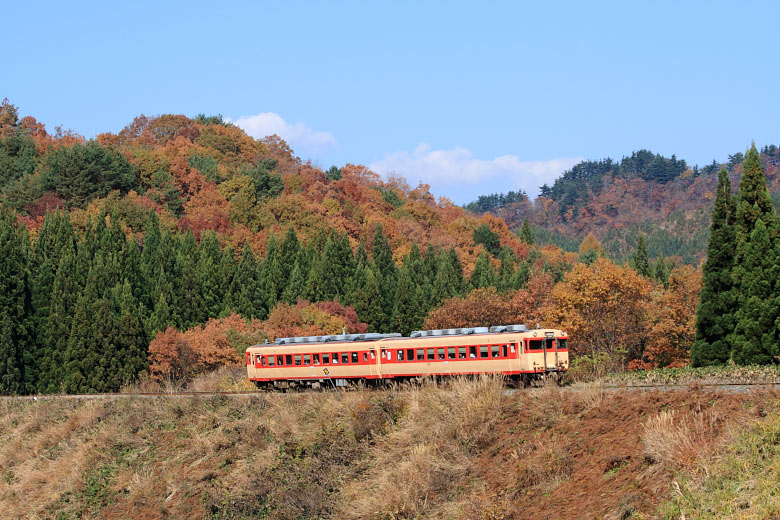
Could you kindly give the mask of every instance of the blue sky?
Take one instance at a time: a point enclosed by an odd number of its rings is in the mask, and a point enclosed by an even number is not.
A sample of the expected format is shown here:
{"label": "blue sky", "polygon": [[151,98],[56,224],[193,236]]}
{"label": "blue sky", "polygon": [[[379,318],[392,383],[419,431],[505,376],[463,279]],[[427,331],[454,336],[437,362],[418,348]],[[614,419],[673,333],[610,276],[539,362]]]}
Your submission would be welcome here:
{"label": "blue sky", "polygon": [[222,114],[254,134],[281,133],[300,156],[323,166],[357,163],[431,184],[433,193],[464,204],[480,194],[521,188],[533,195],[579,159],[619,158],[641,147],[703,165],[756,144],[780,144],[780,70],[778,66],[780,3],[774,2],[273,2],[138,2],[12,2],[4,6],[0,42],[5,50],[0,78],[0,94],[50,127],[63,125],[89,137],[103,131],[117,131],[141,113]]}

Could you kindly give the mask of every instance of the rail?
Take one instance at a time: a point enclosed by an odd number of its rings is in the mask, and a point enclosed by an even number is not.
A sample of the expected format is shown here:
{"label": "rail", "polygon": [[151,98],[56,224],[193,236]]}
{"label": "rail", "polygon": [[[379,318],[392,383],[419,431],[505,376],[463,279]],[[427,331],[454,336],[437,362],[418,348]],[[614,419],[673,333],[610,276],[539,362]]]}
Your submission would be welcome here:
{"label": "rail", "polygon": [[[103,399],[126,398],[154,398],[199,397],[228,396],[233,397],[262,395],[268,393],[260,390],[250,390],[248,391],[196,391],[162,392],[101,393],[89,394],[54,394],[7,396],[0,396],[0,400],[27,400],[38,401],[58,399]],[[727,390],[739,392],[750,388],[763,387],[780,390],[780,382],[741,382],[707,383],[691,382],[693,383],[676,383],[666,384],[660,383],[623,385],[563,386],[559,389],[566,391],[578,391],[596,388],[608,391],[635,390],[659,390],[663,391],[686,390],[701,388]],[[528,387],[523,389],[505,389],[505,395],[511,395],[519,392],[540,390],[544,387]],[[296,390],[295,393],[333,391],[328,387],[318,390]],[[350,391],[346,389],[342,391]]]}

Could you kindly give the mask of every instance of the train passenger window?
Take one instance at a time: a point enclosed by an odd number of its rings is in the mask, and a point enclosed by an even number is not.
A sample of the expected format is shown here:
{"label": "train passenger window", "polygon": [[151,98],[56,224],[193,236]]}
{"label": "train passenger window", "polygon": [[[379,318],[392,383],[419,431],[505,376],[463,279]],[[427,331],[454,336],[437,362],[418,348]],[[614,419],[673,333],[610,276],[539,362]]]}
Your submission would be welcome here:
{"label": "train passenger window", "polygon": [[397,350],[397,361],[404,361],[404,352],[402,349],[398,349],[400,350]]}
{"label": "train passenger window", "polygon": [[541,351],[543,348],[543,340],[541,339],[533,339],[529,341],[529,350],[534,351]]}
{"label": "train passenger window", "polygon": [[313,354],[313,364],[316,365],[320,365],[320,354]]}
{"label": "train passenger window", "polygon": [[246,355],[246,364],[249,365],[251,364],[251,354],[247,352]]}
{"label": "train passenger window", "polygon": [[466,359],[467,357],[467,349],[464,345],[463,347],[458,347],[458,359]]}
{"label": "train passenger window", "polygon": [[469,358],[471,359],[475,359],[477,356],[477,347],[475,346],[470,346],[469,349]]}
{"label": "train passenger window", "polygon": [[439,348],[437,351],[439,361],[440,360],[444,360],[446,356],[445,353],[445,349],[443,348]]}
{"label": "train passenger window", "polygon": [[382,349],[381,352],[381,358],[384,359],[390,359],[389,353],[386,349]]}
{"label": "train passenger window", "polygon": [[292,365],[292,355],[285,355],[286,359],[285,363],[289,366]]}
{"label": "train passenger window", "polygon": [[276,357],[278,362],[277,365],[280,366],[284,366],[284,356],[282,355],[280,355]]}
{"label": "train passenger window", "polygon": [[268,356],[268,366],[271,367],[275,366],[275,356],[271,355],[272,356]]}
{"label": "train passenger window", "polygon": [[426,359],[425,358],[425,350],[423,349],[417,349],[416,353],[417,357],[416,358],[418,361]]}
{"label": "train passenger window", "polygon": [[408,361],[414,361],[415,358],[413,349],[407,349],[407,356],[406,356]]}
{"label": "train passenger window", "polygon": [[326,365],[330,363],[330,354],[328,353],[324,353],[323,352],[322,357],[323,364],[327,364]]}
{"label": "train passenger window", "polygon": [[343,353],[342,352],[341,357],[342,364],[348,364],[349,362],[349,354],[347,353]]}
{"label": "train passenger window", "polygon": [[333,353],[332,356],[332,364],[339,364],[339,358],[338,353]]}
{"label": "train passenger window", "polygon": [[514,354],[516,351],[516,349],[515,344],[510,344],[510,352]]}
{"label": "train passenger window", "polygon": [[448,359],[456,359],[456,348],[454,347],[449,347],[448,350]]}
{"label": "train passenger window", "polygon": [[489,351],[488,346],[480,346],[480,358],[488,358],[489,356]]}
{"label": "train passenger window", "polygon": [[371,360],[375,360],[376,358],[374,351],[370,351],[369,353],[370,357]]}
{"label": "train passenger window", "polygon": [[294,358],[295,364],[296,366],[300,366],[302,361],[302,356],[300,355],[295,355]]}
{"label": "train passenger window", "polygon": [[352,352],[351,355],[351,363],[355,364],[358,363],[358,353],[356,352]]}
{"label": "train passenger window", "polygon": [[254,363],[256,367],[259,367],[261,362],[261,357],[260,355],[256,355],[254,358]]}
{"label": "train passenger window", "polygon": [[435,349],[433,348],[428,348],[427,351],[427,359],[430,360],[434,360],[435,358]]}
{"label": "train passenger window", "polygon": [[559,339],[557,340],[558,346],[558,350],[567,350],[567,339]]}
{"label": "train passenger window", "polygon": [[508,347],[505,343],[505,345],[502,345],[502,357],[507,357],[508,355]]}
{"label": "train passenger window", "polygon": [[363,361],[366,362],[368,361],[368,355],[365,351],[363,354]]}
{"label": "train passenger window", "polygon": [[266,360],[265,356],[261,356],[261,366],[265,367],[266,365]]}
{"label": "train passenger window", "polygon": [[307,355],[304,355],[304,365],[310,365],[311,363],[311,357],[309,354],[305,354]]}
{"label": "train passenger window", "polygon": [[491,346],[491,357],[494,358],[498,358],[500,355],[500,348],[498,345],[495,345]]}

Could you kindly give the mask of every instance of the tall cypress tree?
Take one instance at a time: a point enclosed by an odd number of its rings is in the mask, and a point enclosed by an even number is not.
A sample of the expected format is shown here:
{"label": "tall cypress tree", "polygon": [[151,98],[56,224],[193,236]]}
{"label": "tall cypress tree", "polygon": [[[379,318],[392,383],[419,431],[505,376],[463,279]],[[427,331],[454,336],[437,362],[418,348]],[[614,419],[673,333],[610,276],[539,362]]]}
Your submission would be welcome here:
{"label": "tall cypress tree", "polygon": [[511,250],[507,246],[503,247],[499,256],[500,264],[497,277],[497,286],[500,291],[506,291],[512,289],[512,285],[515,269],[515,265],[514,256]]}
{"label": "tall cypress tree", "polygon": [[251,319],[265,316],[265,307],[264,302],[259,301],[257,283],[257,268],[252,251],[248,243],[245,243],[241,258],[234,277],[226,295],[226,307],[240,314],[246,319]]}
{"label": "tall cypress tree", "polygon": [[691,361],[694,366],[704,366],[725,363],[729,358],[732,350],[727,337],[734,330],[737,307],[737,296],[734,289],[732,274],[735,250],[735,204],[727,171],[723,168],[719,174],[719,181],[713,207],[706,261],[703,270],[702,288],[696,318],[696,339],[691,348]]}
{"label": "tall cypress tree", "polygon": [[636,250],[631,260],[631,266],[641,275],[648,278],[651,276],[650,264],[645,242],[644,236],[640,235]]}
{"label": "tall cypress tree", "polygon": [[398,280],[398,270],[394,260],[392,254],[389,244],[382,230],[381,226],[378,225],[375,230],[371,254],[372,261],[376,267],[379,275],[377,282],[380,284],[380,291],[382,295],[384,311],[388,321],[385,325],[389,328],[395,305],[395,296]]}
{"label": "tall cypress tree", "polygon": [[473,271],[472,272],[470,280],[470,288],[474,289],[490,287],[496,285],[496,273],[490,261],[490,258],[487,252],[483,250],[479,254]]}
{"label": "tall cypress tree", "polygon": [[7,330],[1,331],[2,341],[0,345],[0,393],[12,394],[24,391],[24,352],[30,345],[31,335],[31,308],[28,261],[29,244],[24,244],[28,236],[16,228],[13,218],[3,211],[0,215],[0,327]]}
{"label": "tall cypress tree", "polygon": [[433,286],[432,304],[434,307],[441,304],[446,300],[454,297],[458,295],[460,291],[458,278],[455,272],[449,253],[443,250],[439,255],[438,266]]}
{"label": "tall cypress tree", "polygon": [[398,332],[404,335],[408,335],[413,330],[421,328],[424,316],[420,306],[420,297],[416,286],[413,280],[413,275],[410,269],[406,265],[401,268],[399,273],[398,284],[392,322],[392,328],[393,332]]}
{"label": "tall cypress tree", "polygon": [[360,320],[368,324],[369,328],[369,332],[381,332],[383,324],[385,320],[382,304],[381,296],[374,271],[369,264],[362,264],[357,267],[355,275],[356,285],[350,299],[350,303],[354,308]]}
{"label": "tall cypress tree", "polygon": [[533,235],[527,219],[524,219],[519,235],[520,240],[527,244],[531,245],[535,243],[534,242]]}
{"label": "tall cypress tree", "polygon": [[219,316],[222,310],[225,288],[222,267],[222,254],[216,236],[213,231],[204,234],[199,245],[197,271],[197,282],[203,307],[201,317],[199,321],[204,322],[211,318],[215,318]]}
{"label": "tall cypress tree", "polygon": [[756,222],[744,252],[743,262],[737,268],[741,272],[739,290],[740,305],[736,315],[736,324],[733,339],[733,359],[739,365],[772,363],[780,352],[778,341],[776,324],[778,320],[780,299],[776,295],[776,288],[780,272],[766,226],[760,218]]}

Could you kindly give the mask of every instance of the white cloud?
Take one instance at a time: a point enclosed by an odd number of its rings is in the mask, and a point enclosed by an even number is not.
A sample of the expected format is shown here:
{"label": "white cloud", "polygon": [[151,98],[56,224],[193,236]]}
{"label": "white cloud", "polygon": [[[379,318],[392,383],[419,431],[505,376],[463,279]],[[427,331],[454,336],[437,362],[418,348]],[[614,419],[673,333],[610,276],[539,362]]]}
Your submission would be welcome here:
{"label": "white cloud", "polygon": [[254,115],[241,117],[232,122],[257,139],[276,134],[283,138],[297,154],[321,152],[326,149],[339,146],[336,139],[330,132],[316,131],[300,121],[291,125],[278,114],[273,112],[264,112]]}
{"label": "white cloud", "polygon": [[371,169],[384,174],[394,172],[406,178],[412,183],[421,181],[429,184],[442,194],[452,193],[451,198],[456,199],[465,196],[465,200],[470,200],[481,194],[486,194],[492,191],[506,191],[521,188],[532,197],[538,194],[538,187],[545,183],[550,184],[564,171],[581,161],[581,158],[557,158],[546,160],[523,161],[515,155],[504,155],[490,159],[475,158],[470,150],[460,147],[449,150],[435,150],[425,143],[421,143],[413,152],[401,151],[387,154],[381,159],[371,164]]}

